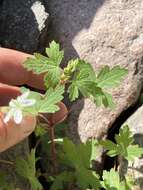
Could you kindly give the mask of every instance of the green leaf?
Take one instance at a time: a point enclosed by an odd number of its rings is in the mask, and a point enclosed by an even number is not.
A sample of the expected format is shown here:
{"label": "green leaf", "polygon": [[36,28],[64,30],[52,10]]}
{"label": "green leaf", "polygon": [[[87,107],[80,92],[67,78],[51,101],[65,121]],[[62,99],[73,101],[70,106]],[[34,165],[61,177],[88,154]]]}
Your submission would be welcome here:
{"label": "green leaf", "polygon": [[113,109],[114,107],[115,109],[115,105],[112,99],[112,96],[108,93],[104,91],[100,88],[96,86],[93,88],[93,90],[91,94],[92,99],[93,97],[95,104],[96,102],[97,107],[104,105],[105,107],[109,107]]}
{"label": "green leaf", "polygon": [[44,129],[45,125],[44,127],[41,123],[37,125],[36,126],[36,127],[34,131],[36,137],[41,137],[47,133],[47,131],[45,127]]}
{"label": "green leaf", "polygon": [[102,185],[104,189],[105,188],[107,190],[121,190],[120,185],[120,178],[118,172],[117,172],[113,169],[109,170],[111,171],[105,171],[104,169],[103,174],[103,181]]}
{"label": "green leaf", "polygon": [[68,89],[69,97],[70,100],[72,101],[76,100],[79,96],[79,91],[77,86],[73,84],[71,84]]}
{"label": "green leaf", "polygon": [[127,72],[127,70],[119,67],[120,66],[116,66],[111,69],[110,70],[108,66],[106,66],[102,69],[101,70],[98,75],[96,73],[91,65],[83,60],[78,59],[70,60],[68,63],[67,67],[65,67],[63,71],[60,68],[60,64],[62,60],[64,55],[63,51],[60,51],[60,46],[56,42],[52,41],[49,46],[49,48],[46,48],[46,53],[48,57],[46,57],[40,54],[34,54],[35,57],[32,57],[28,58],[24,65],[29,71],[32,71],[38,74],[44,73],[44,77],[45,85],[49,90],[50,87],[54,88],[58,85],[63,82],[63,84],[67,83],[71,83],[70,84],[68,88],[69,97],[71,101],[74,101],[79,97],[80,93],[85,97],[87,98],[91,98],[96,104],[98,106],[105,105],[103,106],[113,108],[116,106],[115,105],[112,99],[112,96],[104,90],[104,88],[113,87],[117,86],[122,78],[124,77]]}
{"label": "green leaf", "polygon": [[[64,138],[62,146],[63,152],[59,153],[58,152],[58,156],[60,153],[60,157],[63,164],[69,167],[74,171],[73,174],[75,178],[75,180],[79,187],[83,188],[81,189],[91,188],[98,189],[100,185],[100,182],[98,176],[90,169],[91,163],[92,159],[93,161],[93,155],[95,160],[96,154],[96,150],[95,152],[96,144],[97,142],[94,140],[90,140],[85,143],[82,143],[75,145],[73,142],[66,138]],[[94,150],[92,150],[92,149],[94,145]]]}
{"label": "green leaf", "polygon": [[79,167],[80,164],[81,166],[81,158],[79,158],[79,155],[76,148],[76,145],[71,141],[67,138],[64,138],[63,141],[62,150],[63,148],[63,154],[61,154],[61,156],[62,160],[67,162],[69,165],[69,166],[74,167]]}
{"label": "green leaf", "polygon": [[101,187],[99,177],[95,174],[96,173],[90,170],[85,169],[87,168],[81,167],[75,172],[75,178],[76,176],[78,186],[83,189],[87,189],[91,188],[89,189],[99,190],[100,185]]}
{"label": "green leaf", "polygon": [[46,74],[44,78],[45,86],[48,88],[50,88],[50,86],[54,87],[59,83],[62,70],[58,67],[50,67],[48,70],[48,74]]}
{"label": "green leaf", "polygon": [[49,57],[46,57],[38,53],[34,54],[34,57],[31,57],[27,59],[24,63],[24,67],[27,68],[28,71],[32,71],[37,74],[45,73],[45,77],[44,79],[45,81],[45,85],[48,89],[50,87],[54,87],[59,83],[61,72],[62,71],[60,67],[59,66],[61,62],[64,55],[64,52],[59,50],[59,44],[55,43],[57,42],[52,41],[50,44],[50,47],[46,49],[46,52]]}
{"label": "green leaf", "polygon": [[36,177],[36,170],[35,166],[36,162],[35,153],[35,149],[32,149],[30,153],[27,157],[27,159],[19,158],[16,159],[15,164],[16,172],[21,176],[29,180],[29,182],[32,188],[32,190],[41,190],[43,189],[40,183]]}
{"label": "green leaf", "polygon": [[82,78],[80,77],[86,75],[86,77],[87,77],[93,81],[95,82],[97,80],[95,71],[94,70],[90,63],[86,62],[87,61],[81,60],[79,58],[78,63],[77,67],[78,66],[77,68],[79,72],[80,73],[77,73],[79,78]]}
{"label": "green leaf", "polygon": [[[95,157],[95,150],[96,146],[95,145],[95,141],[93,140],[89,140],[85,143],[81,143],[77,145],[76,146],[73,142],[66,138],[64,138],[63,142],[62,147],[64,154],[64,160],[67,160],[69,165],[75,168],[84,167],[88,169],[90,168],[91,160],[91,156],[93,159],[93,153]],[[94,152],[92,152],[93,145],[94,143]],[[62,158],[63,160],[63,157]]]}
{"label": "green leaf", "polygon": [[122,128],[120,128],[119,133],[119,135],[115,135],[115,139],[117,143],[122,145],[122,141],[125,147],[128,147],[132,142],[133,144],[134,140],[131,132],[130,131],[128,126],[127,125]]}
{"label": "green leaf", "polygon": [[128,184],[128,180],[125,180],[127,179],[121,181],[120,178],[119,173],[113,169],[109,170],[111,171],[105,171],[104,169],[103,174],[103,176],[102,187],[107,190],[131,190]]}
{"label": "green leaf", "polygon": [[38,112],[45,113],[54,113],[59,110],[59,108],[57,104],[58,103],[63,99],[64,87],[65,86],[58,86],[57,88],[53,89],[52,88],[48,89],[43,99],[44,100],[39,101],[38,104]]}
{"label": "green leaf", "polygon": [[116,133],[115,138],[117,144],[116,144],[109,140],[101,141],[100,142],[101,145],[107,150],[108,150],[107,154],[112,157],[113,157],[117,155],[121,155],[126,159],[129,161],[131,160],[131,161],[135,159],[137,157],[141,157],[139,156],[143,155],[143,148],[142,148],[137,145],[133,145],[134,141],[134,140],[133,136],[132,136],[128,126],[125,126],[119,130],[119,134],[117,135]]}
{"label": "green leaf", "polygon": [[131,190],[136,183],[136,182],[133,176],[131,176],[127,175],[126,177],[125,175],[125,185],[126,189],[124,190]]}
{"label": "green leaf", "polygon": [[64,52],[59,50],[61,49],[60,48],[59,44],[54,41],[52,41],[49,46],[49,48],[46,48],[46,54],[48,55],[49,59],[48,59],[51,64],[51,65],[55,65],[56,66],[60,65],[61,62],[64,56]]}
{"label": "green leaf", "polygon": [[[110,70],[108,66],[102,69],[98,75],[97,78],[95,72],[91,66],[91,65],[81,60],[77,60],[79,61],[77,65],[76,63],[76,70],[73,76],[73,81],[72,79],[71,84],[68,89],[69,97],[71,101],[73,101],[77,99],[80,93],[85,97],[90,98],[95,102],[97,106],[101,106],[103,105],[106,107],[115,108],[115,105],[112,99],[112,98],[111,94],[107,93],[104,89],[105,85],[109,84],[109,82],[112,83],[111,87],[115,87],[119,83],[121,79],[125,74],[125,69],[121,69],[120,67],[115,67]],[[105,80],[103,84],[103,79],[105,79]],[[106,79],[107,81],[107,83],[105,83]],[[117,74],[118,72],[118,76]],[[110,81],[111,78],[111,82]]]}
{"label": "green leaf", "polygon": [[138,158],[142,155],[143,155],[143,148],[138,146],[139,145],[130,145],[127,150],[127,156],[125,157],[127,160],[131,160],[132,162],[135,158],[139,157]]}
{"label": "green leaf", "polygon": [[111,171],[105,171],[104,169],[103,174],[103,181],[101,182],[102,186],[105,190],[131,190],[130,186],[131,182],[127,179],[121,181],[120,178],[119,173],[113,169],[109,170]]}
{"label": "green leaf", "polygon": [[53,184],[51,185],[50,190],[63,190],[64,188],[64,184],[67,183],[71,183],[73,181],[74,177],[72,173],[70,172],[65,172],[67,171],[60,173],[54,180]]}
{"label": "green leaf", "polygon": [[41,184],[36,177],[34,178],[33,176],[30,180],[29,178],[30,185],[31,183],[32,190],[43,190],[43,188]]}
{"label": "green leaf", "polygon": [[98,86],[104,89],[105,88],[110,88],[117,87],[120,83],[121,79],[127,74],[127,70],[118,66],[116,66],[111,69],[107,66],[106,66],[102,68],[97,77],[97,80]]}
{"label": "green leaf", "polygon": [[95,85],[96,85],[94,79],[95,81],[95,74],[93,69],[90,64],[89,64],[84,61],[80,60],[78,60],[77,68],[76,69],[72,79],[71,84],[68,89],[69,97],[71,101],[73,101],[78,98],[79,94],[79,92],[82,93],[83,96],[88,97],[89,97],[92,90]]}
{"label": "green leaf", "polygon": [[113,101],[112,95],[104,91],[105,100],[107,101],[103,102],[103,104],[106,108],[107,107],[114,109],[116,106],[114,102]]}
{"label": "green leaf", "polygon": [[[91,165],[91,161],[96,159],[97,155],[98,155],[97,142],[98,141],[94,140],[95,139],[89,140],[85,143],[81,143],[76,145],[71,141],[67,138],[64,138],[63,141],[62,147],[64,154],[61,155],[64,156],[64,160],[68,160],[68,163],[70,163],[70,167],[71,166],[75,168],[84,167],[88,169],[89,169]],[[63,160],[63,157],[62,158]]]}
{"label": "green leaf", "polygon": [[33,71],[34,73],[39,74],[47,72],[49,70],[50,66],[48,63],[48,59],[47,61],[43,60],[39,57],[30,57],[32,58],[27,58],[27,59],[24,63],[24,67],[29,71]]}
{"label": "green leaf", "polygon": [[[96,147],[93,141],[94,141],[93,139],[91,140],[89,140],[85,143],[81,143],[76,147],[77,149],[78,154],[80,154],[79,159],[81,163],[81,165],[88,169],[90,168],[91,162],[91,157],[93,156],[93,152],[94,154],[94,157],[96,152],[95,151]],[[93,151],[92,148],[93,150],[93,143],[94,145],[94,153]],[[95,159],[97,157],[93,158]]]}
{"label": "green leaf", "polygon": [[112,157],[116,156],[118,153],[118,148],[116,144],[109,140],[104,140],[106,141],[100,141],[100,145],[101,145],[107,150],[108,150],[107,154]]}

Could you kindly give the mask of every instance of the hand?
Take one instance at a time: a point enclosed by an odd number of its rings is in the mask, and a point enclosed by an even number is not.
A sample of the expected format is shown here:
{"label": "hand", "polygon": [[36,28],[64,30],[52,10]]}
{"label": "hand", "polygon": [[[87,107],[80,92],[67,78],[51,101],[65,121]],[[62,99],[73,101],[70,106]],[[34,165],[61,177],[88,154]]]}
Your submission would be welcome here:
{"label": "hand", "polygon": [[[25,84],[26,84],[32,87],[42,90],[44,90],[43,75],[37,75],[27,71],[23,66],[22,64],[27,58],[31,56],[31,55],[17,51],[3,48],[0,48],[0,106],[6,106],[12,98],[16,98],[17,96],[21,94],[20,89],[15,86],[19,86]],[[36,118],[31,116],[27,116],[25,117],[20,125],[16,125],[13,120],[10,120],[6,126],[3,122],[3,119],[4,115],[0,111],[0,152],[4,151],[5,150],[19,142],[25,138],[32,133],[35,127],[36,123]],[[49,121],[53,124],[60,122],[65,119],[67,112],[66,106],[61,102],[59,104],[60,110],[54,114],[50,116]]]}

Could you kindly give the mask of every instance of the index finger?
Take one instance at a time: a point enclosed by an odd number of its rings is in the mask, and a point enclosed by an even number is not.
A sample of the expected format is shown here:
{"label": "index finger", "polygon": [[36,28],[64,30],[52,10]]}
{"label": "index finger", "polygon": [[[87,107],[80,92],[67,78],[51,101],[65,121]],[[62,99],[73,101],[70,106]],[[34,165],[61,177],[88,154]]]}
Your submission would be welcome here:
{"label": "index finger", "polygon": [[0,48],[0,82],[11,85],[21,85],[26,84],[32,87],[40,89],[44,89],[44,84],[43,79],[44,75],[37,75],[33,73],[28,71],[23,67],[23,63],[27,58],[32,56],[32,55],[18,51],[5,48]]}

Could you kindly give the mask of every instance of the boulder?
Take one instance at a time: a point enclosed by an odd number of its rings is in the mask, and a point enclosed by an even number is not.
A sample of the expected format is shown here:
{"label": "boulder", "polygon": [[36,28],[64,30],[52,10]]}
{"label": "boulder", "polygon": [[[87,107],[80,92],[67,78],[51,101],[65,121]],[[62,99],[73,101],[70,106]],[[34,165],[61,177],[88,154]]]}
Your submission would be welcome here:
{"label": "boulder", "polygon": [[[106,138],[109,129],[124,110],[127,110],[130,106],[134,105],[138,98],[142,87],[143,59],[143,29],[142,25],[143,19],[143,0],[133,0],[129,1],[125,0],[116,1],[112,0],[71,0],[73,1],[65,0],[48,0],[48,11],[50,15],[51,21],[49,24],[48,35],[48,44],[51,40],[55,40],[60,43],[65,52],[65,58],[63,62],[64,66],[69,59],[79,57],[89,62],[97,71],[104,65],[108,65],[111,67],[118,65],[128,69],[128,76],[124,79],[119,87],[111,91],[116,105],[115,110],[106,109],[102,107],[101,108],[97,108],[94,103],[87,99],[80,99],[71,106],[71,111],[68,119],[69,129],[69,134],[75,142],[86,141],[89,137],[94,137],[98,139]],[[104,160],[104,157],[101,152],[98,159],[97,170],[102,169]]]}
{"label": "boulder", "polygon": [[[136,183],[136,186],[133,187],[132,190],[142,190],[143,188],[143,157],[139,158],[137,158],[133,161],[128,162],[122,158],[119,159],[119,170],[122,177],[125,175],[128,176],[132,177],[132,179],[134,179]],[[126,124],[129,126],[130,130],[134,136],[135,144],[137,144],[141,147],[143,147],[143,106],[141,106],[134,114],[130,116],[124,124],[125,126]]]}
{"label": "boulder", "polygon": [[13,48],[19,50],[21,50],[27,52],[34,52],[42,46],[44,46],[44,42],[46,37],[45,35],[47,30],[47,23],[49,14],[46,11],[42,0],[12,0],[14,1],[8,0],[4,0],[0,5],[0,43],[1,43],[3,47]]}
{"label": "boulder", "polygon": [[81,0],[83,1],[75,0],[71,1],[67,0],[50,0],[48,4],[49,6],[48,12],[49,11],[51,18],[50,26],[48,31],[49,41],[54,39],[61,43],[62,46],[65,51],[65,56],[64,65],[69,58],[79,57],[91,63],[92,66],[97,70],[104,65],[108,65],[111,67],[118,65],[128,69],[128,76],[124,79],[119,87],[111,91],[117,108],[113,110],[102,108],[98,108],[89,100],[80,99],[72,105],[72,111],[69,117],[70,133],[76,141],[78,139],[84,141],[91,137],[101,138],[106,136],[108,130],[112,125],[121,113],[135,103],[140,93],[142,83],[143,61],[142,63],[143,55],[143,29],[142,25],[143,19],[143,0],[133,0],[129,1],[125,0],[116,1],[112,0]]}

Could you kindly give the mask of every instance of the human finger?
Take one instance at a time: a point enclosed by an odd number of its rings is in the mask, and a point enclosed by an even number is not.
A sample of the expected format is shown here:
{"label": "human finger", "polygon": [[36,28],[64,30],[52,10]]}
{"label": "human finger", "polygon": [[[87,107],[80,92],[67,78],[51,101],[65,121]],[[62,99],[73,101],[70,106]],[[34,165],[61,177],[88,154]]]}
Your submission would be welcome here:
{"label": "human finger", "polygon": [[44,75],[37,75],[32,72],[27,71],[24,67],[23,64],[23,63],[28,57],[32,57],[32,55],[18,51],[5,48],[0,48],[0,82],[10,85],[21,85],[26,84],[30,86],[41,90],[45,88],[44,86],[44,82],[43,81]]}
{"label": "human finger", "polygon": [[22,121],[19,125],[15,124],[16,123],[12,120],[10,120],[6,125],[3,121],[4,115],[5,114],[1,113],[0,126],[0,152],[2,152],[15,145],[24,139],[32,133],[35,128],[36,124],[36,118],[32,116],[25,116]]}
{"label": "human finger", "polygon": [[[0,83],[0,106],[7,106],[11,99],[14,99],[21,94],[20,88],[8,85],[7,85]],[[45,114],[45,118],[46,116],[51,125],[54,125],[58,123],[63,121],[66,117],[68,113],[68,111],[64,103],[60,102],[58,103],[59,109],[60,110],[53,114]]]}
{"label": "human finger", "polygon": [[12,98],[14,99],[21,94],[20,89],[17,87],[4,84],[0,83],[0,106],[7,106],[9,102]]}

